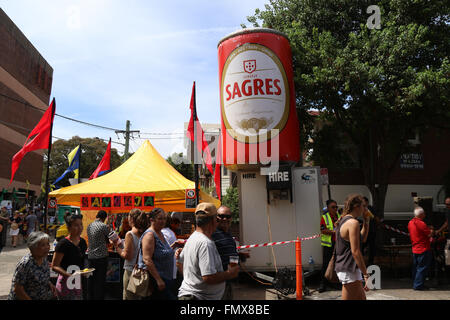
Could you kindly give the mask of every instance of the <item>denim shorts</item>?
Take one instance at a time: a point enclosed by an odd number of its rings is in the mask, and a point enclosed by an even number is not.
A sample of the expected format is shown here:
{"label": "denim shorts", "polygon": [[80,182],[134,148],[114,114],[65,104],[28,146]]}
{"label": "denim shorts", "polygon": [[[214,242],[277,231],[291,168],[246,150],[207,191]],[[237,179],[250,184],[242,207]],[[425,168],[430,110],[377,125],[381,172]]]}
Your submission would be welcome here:
{"label": "denim shorts", "polygon": [[342,284],[347,284],[352,283],[358,281],[363,281],[362,274],[359,268],[357,268],[355,272],[337,272],[337,275],[339,279]]}

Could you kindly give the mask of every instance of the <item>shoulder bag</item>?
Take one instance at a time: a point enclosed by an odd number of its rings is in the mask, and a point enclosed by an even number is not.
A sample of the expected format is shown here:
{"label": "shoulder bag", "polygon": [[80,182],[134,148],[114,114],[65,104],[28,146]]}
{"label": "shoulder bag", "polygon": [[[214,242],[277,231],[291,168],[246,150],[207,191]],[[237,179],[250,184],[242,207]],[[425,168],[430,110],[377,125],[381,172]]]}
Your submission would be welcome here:
{"label": "shoulder bag", "polygon": [[132,272],[127,286],[127,290],[132,293],[141,297],[149,297],[153,292],[154,287],[153,286],[153,280],[148,270],[147,269],[139,268],[138,263],[139,256],[142,251],[142,240],[140,240],[139,245],[139,250],[136,259],[134,267]]}
{"label": "shoulder bag", "polygon": [[331,283],[339,283],[339,278],[338,280],[337,274],[335,270],[335,263],[336,249],[334,249],[332,257],[330,260],[325,273],[325,278]]}
{"label": "shoulder bag", "polygon": [[[337,242],[334,247],[333,253],[332,257],[329,262],[325,273],[325,278],[331,283],[339,283],[339,278],[338,280],[337,274],[335,270],[336,249]],[[340,225],[341,219],[339,219],[338,225]],[[336,236],[336,243],[337,241],[337,234]]]}

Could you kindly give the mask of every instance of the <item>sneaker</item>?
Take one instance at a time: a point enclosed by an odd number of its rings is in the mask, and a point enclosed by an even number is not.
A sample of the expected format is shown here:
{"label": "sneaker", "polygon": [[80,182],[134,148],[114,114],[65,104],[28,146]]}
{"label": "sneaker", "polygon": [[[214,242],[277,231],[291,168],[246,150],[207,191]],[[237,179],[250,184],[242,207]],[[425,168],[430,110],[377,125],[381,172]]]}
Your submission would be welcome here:
{"label": "sneaker", "polygon": [[319,293],[322,293],[326,291],[326,286],[324,285],[320,285],[320,286],[318,290]]}
{"label": "sneaker", "polygon": [[419,291],[425,291],[429,290],[429,288],[425,286],[420,286],[422,287],[414,288],[414,290]]}

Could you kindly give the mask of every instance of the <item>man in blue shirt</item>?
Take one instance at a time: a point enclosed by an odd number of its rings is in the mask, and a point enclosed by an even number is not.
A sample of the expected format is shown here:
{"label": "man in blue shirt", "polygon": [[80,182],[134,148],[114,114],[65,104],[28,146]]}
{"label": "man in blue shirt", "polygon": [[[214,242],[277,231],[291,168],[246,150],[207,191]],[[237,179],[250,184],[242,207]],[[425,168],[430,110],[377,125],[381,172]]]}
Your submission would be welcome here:
{"label": "man in blue shirt", "polygon": [[[238,253],[236,247],[235,241],[232,236],[229,232],[231,225],[231,221],[232,217],[230,208],[225,206],[220,206],[217,211],[217,216],[218,226],[216,231],[212,234],[212,238],[216,245],[218,251],[222,260],[223,270],[226,271],[230,262],[230,257],[239,257],[241,261],[245,262],[245,259],[249,257],[249,253]],[[232,293],[231,282],[227,281],[224,295],[222,299],[225,300],[232,300]]]}

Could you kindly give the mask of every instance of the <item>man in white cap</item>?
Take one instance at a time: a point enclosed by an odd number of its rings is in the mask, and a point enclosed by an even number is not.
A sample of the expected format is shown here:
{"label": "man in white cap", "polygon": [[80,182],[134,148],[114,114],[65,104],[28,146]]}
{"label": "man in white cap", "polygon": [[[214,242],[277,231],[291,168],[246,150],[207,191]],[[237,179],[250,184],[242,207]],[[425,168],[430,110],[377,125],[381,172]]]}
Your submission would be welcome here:
{"label": "man in white cap", "polygon": [[225,281],[229,280],[238,276],[239,270],[239,265],[233,266],[229,265],[227,271],[223,271],[222,261],[215,244],[211,237],[217,226],[217,208],[211,203],[200,203],[195,210],[196,225],[197,225],[195,232],[188,239],[179,257],[178,265],[183,274],[183,281],[178,293],[179,300],[220,300],[223,296],[225,288]]}
{"label": "man in white cap", "polygon": [[416,207],[414,211],[414,218],[408,223],[408,228],[412,245],[413,261],[413,290],[426,290],[427,288],[424,284],[426,276],[432,260],[432,254],[430,246],[430,237],[434,234],[434,230],[429,228],[424,221],[425,215],[424,209],[421,207]]}

